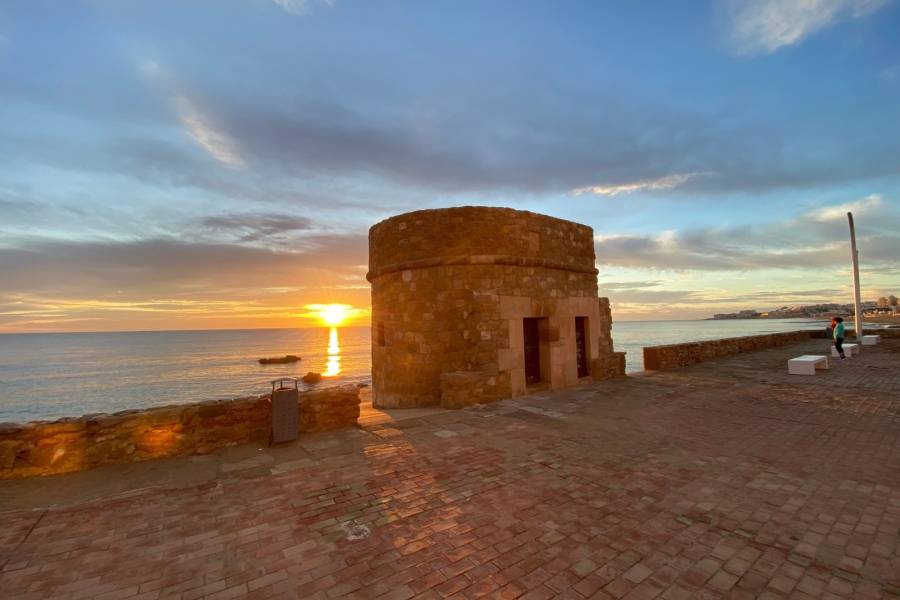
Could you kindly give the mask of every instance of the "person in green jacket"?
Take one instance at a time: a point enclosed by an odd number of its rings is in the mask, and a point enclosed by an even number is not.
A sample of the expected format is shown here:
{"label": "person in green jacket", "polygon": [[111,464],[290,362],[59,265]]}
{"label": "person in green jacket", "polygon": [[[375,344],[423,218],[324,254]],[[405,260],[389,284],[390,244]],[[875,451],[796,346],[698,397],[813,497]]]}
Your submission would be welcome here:
{"label": "person in green jacket", "polygon": [[845,327],[843,323],[843,318],[839,317],[835,317],[832,322],[833,336],[834,344],[839,354],[841,359],[845,359],[845,354],[842,346],[845,335]]}

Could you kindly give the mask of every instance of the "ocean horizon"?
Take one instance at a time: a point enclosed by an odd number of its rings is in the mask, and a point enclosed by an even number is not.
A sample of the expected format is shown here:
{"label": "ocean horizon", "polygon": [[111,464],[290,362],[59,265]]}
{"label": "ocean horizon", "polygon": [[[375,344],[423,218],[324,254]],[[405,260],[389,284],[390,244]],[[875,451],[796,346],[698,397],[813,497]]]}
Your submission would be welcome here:
{"label": "ocean horizon", "polygon": [[[371,381],[371,341],[369,325],[333,328],[182,330],[119,332],[12,333],[0,335],[0,422],[23,422],[218,399],[266,394],[271,380],[281,377],[299,377],[312,370],[325,376],[320,386],[344,384],[365,384]],[[756,319],[752,320],[699,320],[615,321],[612,329],[616,351],[626,351],[626,372],[643,370],[642,347],[822,327],[821,319]],[[279,365],[259,365],[258,358],[294,354],[303,357],[299,363]]]}

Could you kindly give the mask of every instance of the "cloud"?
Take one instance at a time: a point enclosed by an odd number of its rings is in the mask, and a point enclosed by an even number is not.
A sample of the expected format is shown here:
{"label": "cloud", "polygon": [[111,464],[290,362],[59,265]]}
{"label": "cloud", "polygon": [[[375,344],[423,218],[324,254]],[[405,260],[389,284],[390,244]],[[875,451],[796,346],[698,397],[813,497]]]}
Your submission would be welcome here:
{"label": "cloud", "polygon": [[[556,98],[564,109],[535,104],[494,106],[478,100],[432,114],[381,107],[374,101],[363,108],[301,96],[288,104],[276,99],[245,102],[225,97],[216,112],[225,129],[234,136],[257,170],[264,165],[275,174],[302,177],[364,177],[375,183],[388,183],[393,187],[455,193],[468,192],[586,193],[617,194],[640,191],[673,194],[748,192],[758,193],[773,189],[827,186],[831,183],[900,175],[900,167],[893,157],[900,153],[900,137],[883,136],[876,141],[856,136],[845,136],[837,143],[824,139],[819,152],[798,154],[790,146],[792,124],[772,128],[749,123],[725,122],[656,103],[602,96]],[[585,105],[603,105],[601,115],[577,109]]]}
{"label": "cloud", "polygon": [[230,214],[211,216],[203,218],[200,223],[202,228],[207,231],[218,234],[224,234],[226,239],[235,239],[241,242],[256,242],[260,241],[284,243],[291,239],[284,236],[286,234],[310,230],[314,228],[314,224],[312,220],[306,217],[274,213],[264,214]]}
{"label": "cloud", "polygon": [[737,295],[729,299],[735,302],[751,302],[755,301],[780,303],[803,302],[811,300],[816,301],[835,297],[844,293],[848,290],[840,288],[821,288],[817,289],[792,291],[788,290],[766,291],[748,293]]}
{"label": "cloud", "polygon": [[314,5],[319,4],[323,4],[330,7],[334,5],[334,0],[272,0],[273,3],[285,11],[291,14],[300,16],[308,14],[312,11]]}
{"label": "cloud", "polygon": [[[674,108],[658,98],[625,98],[609,93],[576,94],[550,91],[551,101],[509,103],[481,94],[426,112],[378,95],[377,90],[364,103],[316,96],[327,93],[314,86],[308,93],[266,95],[264,87],[252,94],[228,93],[197,76],[190,79],[190,90],[153,61],[144,63],[141,72],[165,100],[178,125],[172,138],[170,121],[129,129],[122,124],[159,120],[158,107],[145,98],[88,115],[93,126],[73,139],[37,130],[17,139],[0,139],[0,160],[29,166],[42,165],[73,170],[92,168],[168,186],[195,186],[217,193],[260,199],[276,196],[313,195],[331,185],[344,188],[318,203],[330,208],[354,195],[372,202],[372,190],[391,190],[377,200],[404,205],[404,194],[418,196],[398,209],[419,201],[422,193],[496,193],[563,194],[573,192],[607,194],[643,193],[690,196],[700,193],[765,192],[773,189],[823,187],[836,183],[899,176],[900,136],[839,135],[833,128],[816,128],[816,152],[799,151],[792,140],[800,129],[808,140],[808,123],[799,118],[775,126],[703,116],[697,111]],[[854,131],[867,131],[873,124],[863,121]],[[210,168],[208,156],[228,169]],[[110,119],[109,127],[93,127]],[[96,112],[95,102],[83,109]]]}
{"label": "cloud", "polygon": [[729,289],[720,289],[714,286],[700,289],[644,290],[643,289],[608,291],[600,284],[601,295],[609,295],[614,315],[653,319],[666,318],[707,318],[716,312],[728,312],[746,309],[769,310],[783,306],[832,302],[837,298],[845,298],[849,296],[849,288],[826,288],[792,291],[755,291],[736,293]]}
{"label": "cloud", "polygon": [[[415,112],[394,111],[380,114],[375,103],[363,110],[329,101],[306,98],[284,106],[266,102],[230,103],[221,107],[222,121],[257,167],[263,164],[283,174],[339,177],[363,176],[407,188],[411,187],[448,192],[489,191],[564,192],[590,186],[593,181],[640,182],[659,191],[700,177],[695,176],[718,169],[708,157],[720,157],[739,152],[723,147],[753,138],[749,135],[718,137],[709,123],[688,114],[675,114],[656,106],[651,117],[615,98],[604,99],[606,109],[602,118],[572,110],[545,113],[543,107],[505,106],[502,111],[476,103],[425,117]],[[599,102],[582,98],[578,104]]]}
{"label": "cloud", "polygon": [[662,281],[657,280],[655,281],[644,281],[622,282],[599,282],[600,287],[604,290],[614,291],[625,290],[633,290],[660,287],[663,283]]}
{"label": "cloud", "polygon": [[637,289],[615,290],[607,294],[607,288],[600,286],[600,295],[608,295],[612,301],[623,303],[644,305],[646,311],[646,305],[650,305],[680,303],[709,302],[703,291],[695,290],[655,290]]}
{"label": "cloud", "polygon": [[839,220],[846,221],[848,212],[853,212],[857,218],[863,214],[869,213],[883,205],[883,197],[878,194],[872,194],[863,198],[850,202],[834,206],[827,207],[813,212],[808,215],[812,219],[823,222]]}
{"label": "cloud", "polygon": [[370,291],[366,279],[367,236],[361,235],[311,233],[295,241],[292,248],[270,249],[231,243],[189,242],[169,238],[116,242],[82,242],[34,240],[17,248],[0,247],[0,331],[145,328],[158,329],[209,327],[297,326],[298,307],[311,301],[336,302],[367,306]]}
{"label": "cloud", "polygon": [[698,176],[712,174],[710,173],[685,173],[668,175],[652,180],[638,181],[613,185],[597,185],[572,189],[570,193],[577,196],[587,194],[613,196],[620,194],[629,194],[634,192],[668,190],[679,186]]}
{"label": "cloud", "polygon": [[195,141],[199,145],[218,161],[227,166],[233,168],[243,167],[245,163],[239,152],[235,143],[224,131],[220,130],[198,106],[185,95],[178,93],[173,96],[173,102],[177,109],[182,123],[189,134]]}
{"label": "cloud", "polygon": [[895,64],[886,68],[885,68],[879,72],[878,76],[881,81],[885,83],[890,84],[900,81],[900,64]]}
{"label": "cloud", "polygon": [[882,201],[879,195],[871,195],[853,202],[829,207],[805,213],[792,220],[729,228],[700,228],[681,231],[669,231],[651,235],[599,235],[595,236],[598,265],[680,271],[756,271],[768,269],[825,269],[847,266],[849,257],[847,225],[842,220],[848,208],[856,210],[863,219],[857,219],[859,252],[867,268],[894,267],[900,262],[900,211]]}
{"label": "cloud", "polygon": [[154,61],[146,61],[141,66],[141,72],[148,79],[160,87],[168,97],[178,117],[185,132],[198,145],[217,161],[229,168],[240,168],[246,165],[237,144],[230,135],[217,124],[208,113],[202,109],[199,103],[182,90],[173,77]]}
{"label": "cloud", "polygon": [[277,250],[225,243],[192,243],[171,239],[154,239],[120,242],[81,242],[35,241],[17,248],[0,248],[0,278],[5,293],[48,293],[83,296],[88,289],[99,297],[123,291],[132,300],[166,296],[232,293],[256,294],[263,288],[304,285],[313,280],[340,283],[338,274],[355,273],[360,281],[364,281],[364,269],[355,269],[367,263],[367,237],[363,235],[335,234],[317,234],[295,241],[294,248]]}
{"label": "cloud", "polygon": [[771,54],[780,48],[797,44],[809,36],[836,23],[868,16],[887,4],[887,0],[726,0],[730,29],[729,36],[736,52],[746,55]]}

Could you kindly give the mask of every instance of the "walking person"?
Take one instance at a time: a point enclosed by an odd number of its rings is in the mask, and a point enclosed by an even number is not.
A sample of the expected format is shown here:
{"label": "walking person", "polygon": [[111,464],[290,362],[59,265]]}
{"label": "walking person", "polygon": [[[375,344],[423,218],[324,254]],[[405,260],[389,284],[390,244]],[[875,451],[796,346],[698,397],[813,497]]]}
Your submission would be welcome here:
{"label": "walking person", "polygon": [[834,345],[838,352],[841,359],[845,359],[844,351],[842,346],[845,335],[845,328],[842,317],[834,317],[832,324]]}

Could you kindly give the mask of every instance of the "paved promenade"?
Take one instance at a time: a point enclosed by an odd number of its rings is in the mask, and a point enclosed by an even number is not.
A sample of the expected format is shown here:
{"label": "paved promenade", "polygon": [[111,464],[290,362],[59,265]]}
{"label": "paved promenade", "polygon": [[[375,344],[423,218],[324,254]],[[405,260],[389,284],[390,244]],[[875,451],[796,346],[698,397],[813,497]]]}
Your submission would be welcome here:
{"label": "paved promenade", "polygon": [[664,598],[900,598],[900,340],[891,340],[814,377],[787,376],[785,361],[790,356],[823,350],[822,340],[742,355],[677,371],[640,376],[459,411],[419,411],[409,418],[366,418],[361,429],[307,436],[289,448],[239,447],[204,457],[185,457],[38,480],[0,482],[0,597],[6,600],[25,598],[391,598]]}

